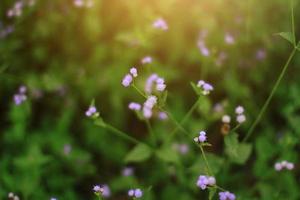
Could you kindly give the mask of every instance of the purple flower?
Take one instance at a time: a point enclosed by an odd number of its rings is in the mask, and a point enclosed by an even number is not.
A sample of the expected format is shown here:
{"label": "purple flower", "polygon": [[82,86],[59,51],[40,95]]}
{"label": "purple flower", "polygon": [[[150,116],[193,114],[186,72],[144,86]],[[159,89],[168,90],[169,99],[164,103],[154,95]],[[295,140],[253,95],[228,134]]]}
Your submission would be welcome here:
{"label": "purple flower", "polygon": [[97,111],[97,110],[95,106],[90,106],[86,112],[85,113],[87,117],[90,117],[94,115]]}
{"label": "purple flower", "polygon": [[165,20],[161,18],[160,18],[156,20],[155,20],[152,25],[153,25],[154,28],[159,29],[164,31],[168,30],[168,26]]}
{"label": "purple flower", "polygon": [[159,112],[158,114],[158,118],[161,120],[165,120],[169,118],[168,117],[167,113],[163,112]]}
{"label": "purple flower", "polygon": [[134,67],[133,66],[130,70],[130,74],[134,77],[137,77],[138,76],[137,71],[138,70]]}
{"label": "purple flower", "polygon": [[198,47],[200,51],[203,56],[208,57],[210,55],[210,51],[206,46],[204,41],[200,40],[199,40],[197,44]]}
{"label": "purple flower", "polygon": [[143,195],[143,193],[141,189],[137,188],[138,189],[131,189],[128,191],[128,195],[131,197],[136,198],[141,198]]}
{"label": "purple flower", "polygon": [[266,57],[266,51],[264,49],[261,49],[257,50],[257,51],[255,56],[257,60],[261,60],[260,61],[265,59]]}
{"label": "purple flower", "polygon": [[237,106],[235,110],[235,113],[239,115],[244,113],[244,108],[241,106]]}
{"label": "purple flower", "polygon": [[149,96],[145,102],[143,106],[143,113],[144,117],[148,119],[151,118],[152,114],[152,109],[155,105],[157,102],[157,97],[155,96]]}
{"label": "purple flower", "polygon": [[139,103],[131,102],[128,106],[128,107],[130,110],[139,111],[141,109],[141,105]]}
{"label": "purple flower", "polygon": [[202,131],[200,131],[199,133],[198,140],[199,138],[199,142],[205,142],[207,138],[206,136],[206,132]]}
{"label": "purple flower", "polygon": [[141,63],[144,64],[148,64],[152,63],[152,57],[148,56],[144,56],[146,57],[142,58]]}
{"label": "purple flower", "polygon": [[216,184],[216,181],[214,177],[210,176],[200,175],[198,178],[196,185],[201,189],[204,190],[208,187],[206,186],[212,186]]}
{"label": "purple flower", "polygon": [[131,167],[127,167],[122,170],[122,175],[125,176],[132,176],[134,172],[133,168]]}
{"label": "purple flower", "polygon": [[294,164],[285,160],[280,162],[275,163],[274,167],[276,171],[280,171],[284,169],[290,170],[294,169]]}
{"label": "purple flower", "polygon": [[246,116],[243,114],[239,114],[241,115],[237,115],[236,120],[236,121],[240,124],[246,121]]}
{"label": "purple flower", "polygon": [[225,192],[219,192],[219,200],[235,200],[236,198],[234,194],[227,191]]}
{"label": "purple flower", "polygon": [[94,193],[96,193],[98,195],[102,195],[104,197],[109,197],[111,195],[110,188],[109,189],[108,185],[100,185],[102,186],[98,185],[95,185],[93,188]]}
{"label": "purple flower", "polygon": [[225,39],[224,39],[227,44],[231,45],[235,43],[235,39],[234,38],[231,34],[227,33],[225,35]]}
{"label": "purple flower", "polygon": [[26,94],[25,94],[27,90],[27,88],[26,87],[22,85],[22,86],[19,87],[18,92],[18,93],[13,96],[13,99],[16,105],[19,105],[23,103],[27,98]]}
{"label": "purple flower", "polygon": [[212,85],[208,83],[204,82],[206,81],[200,80],[199,80],[197,84],[197,88],[198,87],[202,89],[202,93],[203,95],[207,95],[214,89]]}
{"label": "purple flower", "polygon": [[125,87],[126,87],[130,86],[131,82],[132,84],[133,78],[130,74],[126,74],[122,81],[122,85]]}

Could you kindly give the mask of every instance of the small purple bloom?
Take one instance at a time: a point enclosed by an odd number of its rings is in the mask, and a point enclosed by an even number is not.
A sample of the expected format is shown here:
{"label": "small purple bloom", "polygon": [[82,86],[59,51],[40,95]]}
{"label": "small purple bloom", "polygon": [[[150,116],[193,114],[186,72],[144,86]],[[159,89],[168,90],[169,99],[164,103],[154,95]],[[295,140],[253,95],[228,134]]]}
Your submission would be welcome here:
{"label": "small purple bloom", "polygon": [[137,188],[138,189],[130,189],[128,192],[128,196],[135,198],[141,198],[143,195],[143,193],[141,189]]}
{"label": "small purple bloom", "polygon": [[219,200],[235,200],[236,198],[234,194],[227,191],[225,192],[219,192]]}
{"label": "small purple bloom", "polygon": [[168,30],[168,26],[165,20],[161,18],[158,19],[153,22],[153,27],[157,29],[163,30],[164,31]]}
{"label": "small purple bloom", "polygon": [[128,107],[130,110],[139,111],[141,109],[141,105],[139,103],[131,102],[128,106]]}
{"label": "small purple bloom", "polygon": [[129,85],[132,83],[133,79],[131,75],[130,74],[126,74],[122,81],[122,85],[125,87],[131,86]]}
{"label": "small purple bloom", "polygon": [[144,64],[148,64],[152,63],[152,57],[148,56],[147,56],[143,58],[142,57],[141,63]]}
{"label": "small purple bloom", "polygon": [[159,112],[158,114],[158,118],[161,120],[165,120],[169,118],[168,117],[167,113],[163,112]]}
{"label": "small purple bloom", "polygon": [[97,111],[97,110],[95,106],[90,106],[86,112],[85,113],[87,117],[90,117],[94,115]]}
{"label": "small purple bloom", "polygon": [[133,168],[131,167],[127,167],[122,170],[122,175],[125,176],[132,176],[134,172]]}

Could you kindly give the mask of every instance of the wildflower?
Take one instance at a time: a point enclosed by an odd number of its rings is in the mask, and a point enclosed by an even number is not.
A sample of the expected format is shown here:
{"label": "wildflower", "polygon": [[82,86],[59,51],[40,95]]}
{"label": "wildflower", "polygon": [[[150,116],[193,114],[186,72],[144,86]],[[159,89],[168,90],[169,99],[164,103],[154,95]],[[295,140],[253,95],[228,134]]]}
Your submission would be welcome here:
{"label": "wildflower", "polygon": [[239,124],[240,124],[246,121],[246,116],[242,114],[241,115],[237,115],[236,119]]}
{"label": "wildflower", "polygon": [[149,96],[144,104],[144,106],[149,108],[153,108],[154,106],[157,102],[157,97],[155,96]]}
{"label": "wildflower", "polygon": [[156,81],[157,86],[156,84],[156,90],[161,92],[165,90],[166,86],[164,83],[164,79],[162,78],[157,78]]}
{"label": "wildflower", "polygon": [[86,112],[85,113],[87,117],[90,117],[97,113],[97,110],[95,106],[90,106]]}
{"label": "wildflower", "polygon": [[210,55],[210,51],[206,46],[204,41],[200,40],[199,40],[197,44],[198,47],[202,55],[206,57]]}
{"label": "wildflower", "polygon": [[146,57],[142,58],[141,63],[144,64],[148,64],[152,63],[152,57],[148,56],[144,56]]}
{"label": "wildflower", "polygon": [[160,77],[156,74],[151,74],[146,81],[145,87],[145,91],[147,94],[151,94],[155,83],[155,89],[160,92],[163,92],[165,90],[166,86],[166,85],[163,78]]}
{"label": "wildflower", "polygon": [[168,26],[165,20],[161,18],[160,18],[156,20],[155,20],[152,25],[154,28],[159,29],[164,31],[168,30]]}
{"label": "wildflower", "polygon": [[122,85],[125,87],[126,87],[130,86],[131,82],[132,84],[133,78],[130,74],[126,74],[122,81]]}
{"label": "wildflower", "polygon": [[57,200],[57,198],[51,197],[50,200]]}
{"label": "wildflower", "polygon": [[141,198],[143,194],[142,190],[138,188],[136,189],[131,189],[128,191],[128,195],[131,197],[136,198]]}
{"label": "wildflower", "polygon": [[134,77],[137,77],[138,76],[137,71],[138,70],[134,67],[133,66],[130,70],[130,74]]}
{"label": "wildflower", "polygon": [[133,175],[134,171],[132,167],[127,167],[122,170],[122,175],[125,176],[129,176]]}
{"label": "wildflower", "polygon": [[239,115],[244,113],[244,108],[241,106],[237,106],[235,110],[235,113]]}
{"label": "wildflower", "polygon": [[172,148],[177,151],[181,154],[183,155],[187,154],[189,150],[189,146],[186,144],[178,144],[176,143],[172,145]]}
{"label": "wildflower", "polygon": [[159,112],[158,114],[158,118],[161,120],[165,120],[169,118],[168,117],[167,113],[163,112]]}
{"label": "wildflower", "polygon": [[266,51],[263,49],[259,49],[258,51],[257,49],[256,56],[255,54],[256,59],[260,61],[265,59],[266,57]]}
{"label": "wildflower", "polygon": [[234,194],[227,191],[225,192],[219,192],[219,200],[235,200],[236,198]]}
{"label": "wildflower", "polygon": [[294,169],[294,164],[290,162],[284,160],[284,161],[279,162],[275,163],[274,167],[276,171],[280,171],[284,169],[285,167],[287,170],[291,170]]}
{"label": "wildflower", "polygon": [[206,133],[205,131],[200,131],[199,134],[199,136],[195,138],[194,139],[195,142],[198,142],[202,143],[206,141],[207,140]]}
{"label": "wildflower", "polygon": [[198,87],[202,89],[202,93],[203,95],[207,95],[213,90],[213,86],[211,84],[204,82],[206,81],[200,80],[199,80],[197,84],[197,88]]}
{"label": "wildflower", "polygon": [[130,110],[139,111],[141,109],[141,105],[139,103],[131,102],[128,106],[128,107]]}
{"label": "wildflower", "polygon": [[230,45],[235,43],[235,39],[234,38],[231,34],[227,33],[226,35],[225,33],[225,39],[224,39],[226,43]]}
{"label": "wildflower", "polygon": [[209,186],[212,186],[216,184],[216,181],[214,177],[210,176],[200,175],[198,178],[196,185],[201,189],[204,190]]}
{"label": "wildflower", "polygon": [[224,115],[222,118],[222,122],[225,123],[229,124],[231,120],[231,117],[228,115]]}
{"label": "wildflower", "polygon": [[27,98],[26,94],[25,94],[27,90],[26,86],[20,86],[19,89],[18,93],[14,95],[13,99],[14,99],[15,104],[18,105],[22,104]]}
{"label": "wildflower", "polygon": [[157,102],[157,97],[155,96],[149,96],[145,102],[143,106],[143,114],[145,118],[150,118],[152,115],[152,109],[155,105]]}
{"label": "wildflower", "polygon": [[103,186],[97,185],[96,184],[93,188],[94,193],[99,196],[100,195],[104,197],[109,197],[110,195],[110,188],[106,185],[101,185]]}

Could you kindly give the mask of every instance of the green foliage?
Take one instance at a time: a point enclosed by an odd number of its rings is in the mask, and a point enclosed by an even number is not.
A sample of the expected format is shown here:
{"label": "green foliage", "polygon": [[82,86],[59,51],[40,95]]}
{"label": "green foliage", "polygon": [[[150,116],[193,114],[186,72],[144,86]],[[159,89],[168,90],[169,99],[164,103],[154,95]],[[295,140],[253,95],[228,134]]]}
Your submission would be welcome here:
{"label": "green foliage", "polygon": [[[207,132],[207,143],[202,144],[209,165],[218,185],[236,194],[239,199],[260,200],[281,199],[300,200],[299,181],[299,155],[300,117],[299,42],[299,2],[294,1],[291,13],[290,1],[282,0],[232,0],[228,1],[216,0],[163,0],[127,0],[94,1],[94,7],[75,7],[73,0],[67,1],[55,0],[47,1],[37,0],[34,6],[24,6],[21,16],[9,18],[6,14],[16,1],[10,0],[1,0],[0,5],[0,175],[0,199],[6,199],[9,192],[15,193],[22,199],[48,199],[53,198],[70,200],[95,199],[91,186],[98,184],[109,184],[113,200],[125,199],[129,188],[143,188],[145,200],[170,199],[186,200],[201,199],[218,199],[218,191],[214,186],[205,192],[196,187],[195,182],[200,174],[208,174],[206,161],[192,139],[201,129]],[[156,73],[165,79],[167,91],[160,93],[158,105],[169,112],[175,118],[162,121],[155,116],[150,121],[155,138],[154,143],[141,112],[131,112],[127,107],[129,102],[137,102],[143,105],[145,99],[132,88],[124,88],[120,82],[131,66],[137,67],[139,76],[135,80],[136,87],[143,91],[145,81],[150,74]],[[279,75],[292,47],[298,50],[292,58],[283,78],[249,140],[242,142],[261,109]],[[234,109],[238,104],[244,107],[247,121],[236,130],[232,129],[236,123]],[[17,107],[13,102],[13,97],[20,85],[27,85],[27,100]],[[295,170],[278,172],[274,170],[274,162],[287,160],[296,164]],[[225,113],[231,116],[231,131],[225,136],[221,134],[221,118]],[[214,90],[206,97],[196,85],[200,78],[214,85]],[[167,31],[153,29],[152,22],[161,17],[165,19],[169,27]],[[195,102],[199,101],[180,128],[173,120],[181,121]],[[98,112],[90,118],[84,115],[89,106],[96,106]],[[134,175],[124,177],[120,172],[126,167],[133,167]],[[152,56],[153,63],[142,65],[140,60],[147,55]],[[205,57],[200,49],[202,39],[210,54]],[[226,34],[233,35],[234,44],[225,43]],[[187,153],[178,147],[182,144],[187,146]],[[11,26],[14,30],[10,34],[4,34]],[[157,116],[160,110],[156,109],[153,114]],[[171,140],[166,142],[172,133]]]}

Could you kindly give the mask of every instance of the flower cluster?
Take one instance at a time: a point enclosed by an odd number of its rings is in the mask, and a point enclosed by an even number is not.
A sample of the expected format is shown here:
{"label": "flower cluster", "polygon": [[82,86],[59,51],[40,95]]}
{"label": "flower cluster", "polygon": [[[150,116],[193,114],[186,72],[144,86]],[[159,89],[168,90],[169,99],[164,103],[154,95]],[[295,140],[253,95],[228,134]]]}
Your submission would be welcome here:
{"label": "flower cluster", "polygon": [[86,112],[85,113],[87,117],[90,117],[96,114],[97,112],[97,110],[95,106],[90,106]]}
{"label": "flower cluster", "polygon": [[110,189],[108,186],[109,185],[100,185],[102,186],[98,185],[95,185],[93,188],[94,193],[98,196],[102,195],[100,196],[105,197],[110,197],[111,194]]}
{"label": "flower cluster", "polygon": [[152,95],[148,97],[143,106],[143,116],[148,119],[151,118],[152,114],[152,110],[153,108],[157,103],[157,98],[156,96],[152,96]]}
{"label": "flower cluster", "polygon": [[74,5],[77,7],[85,7],[89,8],[93,6],[94,4],[93,0],[74,0]]}
{"label": "flower cluster", "polygon": [[153,92],[153,88],[155,88],[157,91],[162,92],[165,90],[166,86],[166,85],[163,78],[160,77],[156,74],[151,74],[146,81],[145,87],[145,91],[147,94],[151,94]]}
{"label": "flower cluster", "polygon": [[27,98],[26,93],[27,89],[26,86],[20,86],[17,94],[15,94],[13,98],[16,105],[19,105],[23,103]]}
{"label": "flower cluster", "polygon": [[137,188],[138,189],[130,189],[128,192],[128,196],[135,198],[141,198],[143,195],[143,193],[141,189]]}
{"label": "flower cluster", "polygon": [[22,15],[23,10],[25,6],[33,6],[35,4],[35,0],[23,1],[20,0],[20,1],[15,2],[15,3],[12,8],[9,9],[6,14],[7,16],[8,17],[10,18],[14,17],[18,17]]}
{"label": "flower cluster", "polygon": [[152,57],[148,56],[144,56],[146,57],[142,58],[141,63],[144,64],[148,64],[152,63]]}
{"label": "flower cluster", "polygon": [[236,106],[235,113],[237,114],[236,121],[240,124],[246,121],[246,116],[244,114],[244,108],[242,106],[238,106],[237,108]]}
{"label": "flower cluster", "polygon": [[11,191],[8,195],[8,199],[11,200],[19,200],[20,198],[16,195],[13,193]]}
{"label": "flower cluster", "polygon": [[219,192],[219,200],[235,200],[236,198],[234,194],[227,191],[223,192]]}
{"label": "flower cluster", "polygon": [[202,143],[206,141],[207,140],[206,133],[205,131],[200,131],[199,134],[199,136],[194,138],[194,141],[198,143]]}
{"label": "flower cluster", "polygon": [[169,30],[168,29],[168,26],[165,20],[161,18],[160,18],[156,20],[155,20],[152,25],[154,28],[159,29],[165,31]]}
{"label": "flower cluster", "polygon": [[132,67],[129,72],[131,73],[126,74],[123,79],[122,81],[122,85],[125,87],[126,87],[130,86],[134,78],[136,78],[138,76],[137,69],[134,67]]}
{"label": "flower cluster", "polygon": [[198,177],[197,183],[196,183],[199,188],[203,190],[205,190],[208,186],[212,186],[216,184],[216,180],[213,176],[209,176],[201,175]]}
{"label": "flower cluster", "polygon": [[202,93],[203,95],[207,95],[214,89],[212,85],[208,83],[204,82],[206,81],[200,80],[199,80],[197,84],[197,88],[198,87],[202,89]]}
{"label": "flower cluster", "polygon": [[284,169],[290,170],[294,169],[294,164],[290,162],[286,161],[283,161],[275,163],[274,167],[276,171],[280,171]]}

